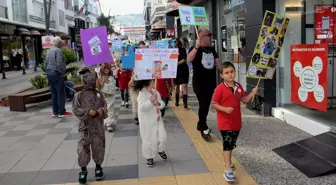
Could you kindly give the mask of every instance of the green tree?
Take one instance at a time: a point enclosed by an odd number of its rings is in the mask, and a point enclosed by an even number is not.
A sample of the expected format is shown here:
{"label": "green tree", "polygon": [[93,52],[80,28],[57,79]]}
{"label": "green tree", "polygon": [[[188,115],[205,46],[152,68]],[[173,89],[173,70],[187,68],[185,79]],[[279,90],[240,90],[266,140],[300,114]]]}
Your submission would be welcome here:
{"label": "green tree", "polygon": [[102,11],[101,5],[99,0],[98,2],[100,7],[101,13],[99,17],[97,17],[97,21],[100,27],[101,26],[106,26],[108,34],[116,33],[115,32],[113,24],[115,23],[115,17],[111,15],[110,14],[110,10],[108,16],[104,15],[104,13]]}

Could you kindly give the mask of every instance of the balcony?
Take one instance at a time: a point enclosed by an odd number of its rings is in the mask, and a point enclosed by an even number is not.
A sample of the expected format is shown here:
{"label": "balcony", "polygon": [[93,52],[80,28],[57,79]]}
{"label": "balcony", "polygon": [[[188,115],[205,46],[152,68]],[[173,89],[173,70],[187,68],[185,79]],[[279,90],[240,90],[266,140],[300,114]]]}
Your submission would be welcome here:
{"label": "balcony", "polygon": [[0,18],[3,18],[8,19],[8,8],[6,7],[0,6]]}
{"label": "balcony", "polygon": [[[29,15],[29,19],[30,21],[45,25],[45,19],[44,17],[40,17],[32,15]],[[52,20],[50,20],[50,22],[49,27],[55,29],[56,29],[56,21]]]}

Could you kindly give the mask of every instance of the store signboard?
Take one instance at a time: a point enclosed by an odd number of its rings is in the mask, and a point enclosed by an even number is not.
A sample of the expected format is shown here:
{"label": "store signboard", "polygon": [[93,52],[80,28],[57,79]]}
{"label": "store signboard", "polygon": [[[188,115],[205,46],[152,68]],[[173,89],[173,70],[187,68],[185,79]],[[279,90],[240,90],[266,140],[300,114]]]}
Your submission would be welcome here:
{"label": "store signboard", "polygon": [[291,102],[295,103],[311,108],[326,112],[328,104],[328,97],[327,93],[328,89],[328,76],[327,72],[328,62],[328,44],[301,44],[299,45],[292,45],[291,48]]}
{"label": "store signboard", "polygon": [[54,38],[55,37],[50,35],[48,36],[42,36],[42,40],[41,38],[42,42],[42,48],[44,49],[53,47],[53,43],[52,42]]}
{"label": "store signboard", "polygon": [[204,7],[188,6],[179,6],[179,16],[181,21],[181,25],[197,26],[201,26],[208,27],[209,25],[207,16],[206,11]]}
{"label": "store signboard", "polygon": [[250,64],[247,72],[245,77],[264,79],[272,79],[275,72],[275,69],[279,59],[281,48],[282,47],[289,23],[289,19],[281,16],[273,12],[267,11],[266,10],[259,35],[254,52],[252,56]]}
{"label": "store signboard", "polygon": [[336,6],[334,5],[316,5],[315,8],[315,14],[314,27],[315,33],[314,31],[315,37],[315,43],[318,44],[322,44],[326,43],[331,44],[336,44],[336,40],[334,36],[336,30],[334,26],[336,22],[335,15],[336,17]]}

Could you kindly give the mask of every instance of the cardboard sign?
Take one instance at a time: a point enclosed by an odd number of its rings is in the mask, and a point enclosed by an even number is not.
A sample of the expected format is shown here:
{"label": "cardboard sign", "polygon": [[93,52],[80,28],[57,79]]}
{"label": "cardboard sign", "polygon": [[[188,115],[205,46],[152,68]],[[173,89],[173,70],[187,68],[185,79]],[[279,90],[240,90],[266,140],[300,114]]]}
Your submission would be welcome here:
{"label": "cardboard sign", "polygon": [[156,79],[175,78],[177,74],[178,56],[178,48],[174,49],[136,49],[135,54],[135,66],[134,71],[136,80]]}
{"label": "cardboard sign", "polygon": [[303,44],[299,45],[292,45],[291,48],[291,102],[295,103],[311,108],[327,112],[328,102],[328,97],[327,93],[328,89],[328,77],[327,73],[328,59],[328,48],[327,44]]}
{"label": "cardboard sign", "polygon": [[134,68],[135,58],[135,46],[128,46],[128,51],[127,55],[122,56],[122,69],[132,69]]}
{"label": "cardboard sign", "polygon": [[53,46],[53,42],[52,42],[54,38],[54,36],[42,36],[42,40],[41,38],[42,42],[42,47],[43,49],[48,48],[54,47]]}
{"label": "cardboard sign", "polygon": [[82,29],[81,28],[80,33],[83,51],[84,59],[84,64],[89,66],[97,64],[108,63],[113,62],[113,59],[110,52],[108,43],[107,32],[106,27],[94,27],[96,28]]}
{"label": "cardboard sign", "polygon": [[181,21],[181,25],[201,26],[208,27],[209,25],[207,16],[206,11],[204,7],[188,6],[179,6],[179,16]]}
{"label": "cardboard sign", "polygon": [[254,52],[251,59],[249,67],[246,74],[246,77],[254,78],[267,79],[272,79],[275,72],[276,66],[279,60],[280,52],[282,47],[289,23],[289,19],[281,16],[275,13],[266,10],[264,17],[259,36],[256,45]]}

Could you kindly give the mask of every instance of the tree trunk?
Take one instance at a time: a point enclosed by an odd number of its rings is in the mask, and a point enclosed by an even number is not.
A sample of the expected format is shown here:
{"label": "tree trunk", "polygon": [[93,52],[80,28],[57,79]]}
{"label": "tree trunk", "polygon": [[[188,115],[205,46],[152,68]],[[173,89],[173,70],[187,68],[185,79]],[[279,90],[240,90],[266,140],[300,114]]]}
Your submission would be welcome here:
{"label": "tree trunk", "polygon": [[45,21],[46,27],[46,34],[49,35],[50,19],[51,4],[51,0],[49,0],[47,3],[47,0],[43,0],[44,4]]}

